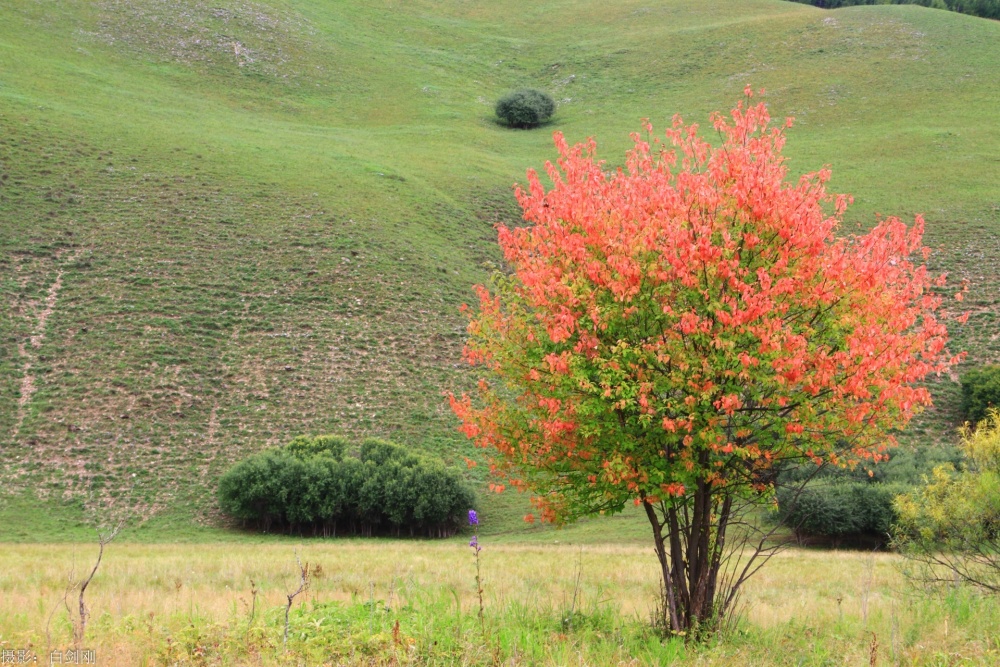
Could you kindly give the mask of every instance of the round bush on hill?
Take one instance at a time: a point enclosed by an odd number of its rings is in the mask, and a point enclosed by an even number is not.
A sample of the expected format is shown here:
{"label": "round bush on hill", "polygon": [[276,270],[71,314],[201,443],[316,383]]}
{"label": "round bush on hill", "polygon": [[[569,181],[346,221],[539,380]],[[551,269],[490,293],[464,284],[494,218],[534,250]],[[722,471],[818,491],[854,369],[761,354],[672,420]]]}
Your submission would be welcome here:
{"label": "round bush on hill", "polygon": [[546,122],[553,114],[555,110],[555,103],[551,96],[544,92],[534,89],[522,89],[507,94],[497,102],[495,110],[497,117],[512,128],[531,128]]}

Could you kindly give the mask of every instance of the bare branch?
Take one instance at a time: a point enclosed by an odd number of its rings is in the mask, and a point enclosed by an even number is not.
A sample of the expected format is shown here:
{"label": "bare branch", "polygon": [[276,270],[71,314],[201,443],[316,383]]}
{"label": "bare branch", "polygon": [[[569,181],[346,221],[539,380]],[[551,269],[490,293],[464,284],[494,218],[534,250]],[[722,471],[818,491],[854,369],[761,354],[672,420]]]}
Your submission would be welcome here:
{"label": "bare branch", "polygon": [[287,642],[289,630],[289,613],[295,598],[300,594],[306,591],[309,586],[309,570],[308,563],[303,564],[300,560],[296,551],[295,558],[300,575],[298,588],[293,592],[286,594],[287,602],[284,615],[284,625],[283,644],[287,647]]}

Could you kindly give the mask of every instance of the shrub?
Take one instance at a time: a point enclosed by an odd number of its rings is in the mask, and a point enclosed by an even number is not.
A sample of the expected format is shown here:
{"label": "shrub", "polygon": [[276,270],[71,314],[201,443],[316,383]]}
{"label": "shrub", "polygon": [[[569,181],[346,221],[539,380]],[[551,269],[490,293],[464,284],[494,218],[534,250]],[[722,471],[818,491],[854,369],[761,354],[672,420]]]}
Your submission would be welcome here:
{"label": "shrub", "polygon": [[394,443],[379,439],[369,438],[362,441],[359,450],[358,458],[363,462],[370,462],[376,465],[382,465],[392,461],[404,461],[413,466],[419,459],[404,448]]}
{"label": "shrub", "polygon": [[900,485],[828,479],[823,479],[808,485],[800,491],[782,487],[777,493],[779,519],[793,530],[800,541],[827,541],[838,547],[842,544],[872,546],[883,546],[888,543],[896,517],[893,498],[904,489]]}
{"label": "shrub", "polygon": [[325,455],[337,460],[341,460],[348,446],[348,441],[343,437],[331,435],[321,435],[315,436],[301,435],[293,439],[285,448],[287,452],[301,458],[308,458],[315,455]]}
{"label": "shrub", "polygon": [[874,465],[860,465],[853,467],[826,466],[819,470],[811,463],[787,466],[779,475],[776,494],[778,503],[776,518],[792,529],[800,542],[832,544],[836,546],[886,546],[899,521],[893,500],[897,494],[909,492],[922,483],[936,466],[960,467],[964,464],[961,450],[949,444],[918,447],[901,447],[892,451],[890,460]]}
{"label": "shrub", "polygon": [[283,448],[264,451],[238,463],[221,477],[218,489],[220,507],[224,513],[249,525],[268,530],[275,529],[324,535],[357,534],[368,536],[379,533],[442,536],[453,534],[461,525],[468,509],[475,506],[474,494],[458,473],[427,457],[416,455],[394,443],[372,439],[362,441],[356,457],[347,455],[349,441],[333,436],[299,436]]}
{"label": "shrub", "polygon": [[551,96],[536,89],[522,89],[507,94],[498,100],[495,110],[497,116],[508,125],[515,128],[531,128],[546,122],[553,114],[555,110],[555,103]]}
{"label": "shrub", "polygon": [[932,582],[952,584],[957,579],[994,593],[1000,593],[1000,411],[989,410],[975,429],[965,429],[962,434],[961,450],[965,456],[963,470],[959,472],[951,465],[938,466],[922,486],[898,497],[895,504],[900,518],[896,529],[897,545],[916,567],[914,573],[919,578]]}
{"label": "shrub", "polygon": [[1000,366],[994,365],[970,371],[964,374],[961,378],[962,389],[961,410],[966,419],[974,425],[985,419],[990,408],[1000,408]]}

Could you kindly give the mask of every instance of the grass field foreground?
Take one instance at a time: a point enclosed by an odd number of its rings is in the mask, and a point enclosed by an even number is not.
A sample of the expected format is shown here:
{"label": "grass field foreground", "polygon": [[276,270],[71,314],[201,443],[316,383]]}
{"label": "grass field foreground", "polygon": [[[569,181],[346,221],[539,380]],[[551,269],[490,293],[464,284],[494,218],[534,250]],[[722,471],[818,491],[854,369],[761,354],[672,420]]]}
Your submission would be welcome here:
{"label": "grass field foreground", "polygon": [[[250,546],[203,545],[197,549],[167,545],[111,544],[86,597],[92,613],[84,647],[94,650],[100,665],[213,664],[314,664],[699,665],[867,665],[874,648],[878,665],[992,665],[1000,658],[1000,607],[962,588],[932,593],[911,588],[901,574],[901,559],[890,554],[791,550],[778,555],[745,589],[742,620],[705,645],[686,645],[681,638],[662,640],[649,627],[657,583],[655,558],[648,548],[632,545],[572,546],[486,543],[482,556],[485,624],[479,626],[472,551],[462,540],[442,543],[380,540]],[[62,599],[68,575],[89,569],[97,552],[93,544],[5,546],[5,570],[0,576],[0,640],[5,648],[30,648],[41,656],[71,647],[71,628]],[[288,647],[281,644],[286,595],[297,587],[296,556],[310,569],[310,589],[293,601]]]}

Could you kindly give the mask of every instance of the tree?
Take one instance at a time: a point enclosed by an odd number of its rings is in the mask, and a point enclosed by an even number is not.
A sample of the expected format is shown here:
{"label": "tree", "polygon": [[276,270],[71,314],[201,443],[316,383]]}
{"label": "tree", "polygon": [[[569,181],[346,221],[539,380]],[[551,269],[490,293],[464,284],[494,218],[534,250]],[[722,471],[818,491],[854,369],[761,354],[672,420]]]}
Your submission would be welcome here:
{"label": "tree", "polygon": [[897,546],[919,566],[917,575],[924,580],[951,583],[957,578],[987,591],[1000,594],[1000,412],[993,408],[974,430],[968,427],[963,428],[961,448],[965,456],[965,469],[959,473],[949,464],[936,467],[924,486],[896,499],[896,507],[899,517],[897,527]]}
{"label": "tree", "polygon": [[478,285],[479,309],[470,315],[465,358],[489,372],[478,384],[477,398],[449,396],[463,432],[479,446],[493,451],[492,469],[515,486],[532,491],[543,520],[567,521],[586,515],[620,511],[630,501],[645,507],[661,568],[666,622],[672,632],[707,631],[732,607],[741,583],[763,563],[764,542],[755,538],[753,555],[741,559],[726,537],[745,545],[749,532],[732,530],[746,506],[772,501],[777,467],[796,460],[847,465],[884,459],[895,429],[932,400],[926,388],[912,384],[957,362],[946,350],[947,330],[938,312],[945,283],[910,258],[923,249],[921,218],[909,229],[895,217],[881,220],[866,236],[835,236],[849,197],[827,195],[828,168],[786,183],[783,128],[773,128],[764,104],[751,105],[749,88],[728,119],[717,113],[711,117],[722,143],[715,149],[676,116],[666,143],[645,141],[636,133],[624,168],[611,172],[597,159],[594,141],[571,147],[557,132],[558,165],[545,165],[553,186],[547,192],[536,172],[528,171],[528,189],[515,192],[529,226],[499,229],[499,241],[511,273],[494,277],[492,290]]}

